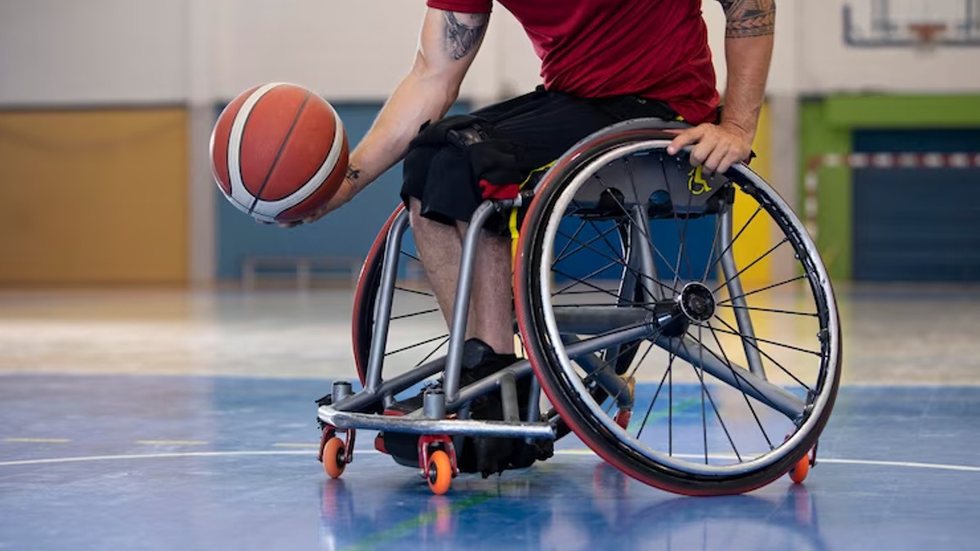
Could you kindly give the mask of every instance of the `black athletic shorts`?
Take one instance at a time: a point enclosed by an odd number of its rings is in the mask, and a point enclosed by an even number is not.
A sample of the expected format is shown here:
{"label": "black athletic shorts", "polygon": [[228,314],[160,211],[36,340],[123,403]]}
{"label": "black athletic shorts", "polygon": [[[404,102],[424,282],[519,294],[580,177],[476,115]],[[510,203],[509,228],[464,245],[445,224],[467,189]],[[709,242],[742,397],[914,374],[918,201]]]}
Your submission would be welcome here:
{"label": "black athletic shorts", "polygon": [[478,110],[467,116],[452,117],[424,126],[412,143],[404,163],[401,195],[406,204],[412,196],[421,202],[421,215],[446,224],[469,220],[475,210],[493,190],[493,186],[514,186],[524,182],[533,171],[554,161],[584,137],[615,123],[631,119],[651,117],[675,121],[679,116],[664,103],[633,96],[587,99],[539,88],[534,92]]}

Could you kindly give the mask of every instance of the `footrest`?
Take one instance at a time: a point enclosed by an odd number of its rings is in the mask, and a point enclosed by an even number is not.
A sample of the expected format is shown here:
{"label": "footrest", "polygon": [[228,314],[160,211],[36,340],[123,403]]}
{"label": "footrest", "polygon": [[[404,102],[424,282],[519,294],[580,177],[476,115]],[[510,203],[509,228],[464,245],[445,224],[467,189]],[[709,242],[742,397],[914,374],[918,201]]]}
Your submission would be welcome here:
{"label": "footrest", "polygon": [[431,419],[409,416],[389,416],[338,411],[333,406],[325,405],[318,408],[318,417],[320,421],[341,429],[365,429],[414,434],[437,434],[469,436],[503,437],[554,440],[556,436],[553,427],[547,423],[508,422],[498,421],[443,419]]}

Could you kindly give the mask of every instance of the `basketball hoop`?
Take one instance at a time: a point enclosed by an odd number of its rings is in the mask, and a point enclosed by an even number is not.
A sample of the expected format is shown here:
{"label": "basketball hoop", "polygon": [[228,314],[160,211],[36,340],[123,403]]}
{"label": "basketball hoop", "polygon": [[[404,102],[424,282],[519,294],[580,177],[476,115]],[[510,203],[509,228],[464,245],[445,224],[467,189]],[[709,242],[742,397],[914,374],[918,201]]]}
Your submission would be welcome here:
{"label": "basketball hoop", "polygon": [[918,43],[918,48],[923,51],[930,51],[934,49],[936,44],[941,37],[946,33],[947,25],[943,23],[910,23],[907,26],[909,32]]}

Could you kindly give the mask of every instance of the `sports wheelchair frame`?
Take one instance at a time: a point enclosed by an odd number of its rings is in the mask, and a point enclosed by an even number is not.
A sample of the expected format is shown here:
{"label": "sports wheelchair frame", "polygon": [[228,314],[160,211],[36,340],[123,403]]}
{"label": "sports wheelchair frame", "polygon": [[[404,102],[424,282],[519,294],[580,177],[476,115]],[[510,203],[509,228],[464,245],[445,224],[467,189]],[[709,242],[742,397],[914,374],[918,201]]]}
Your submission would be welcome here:
{"label": "sports wheelchair frame", "polygon": [[[816,460],[816,442],[832,411],[840,378],[842,337],[832,286],[812,240],[790,207],[763,179],[741,163],[722,175],[704,176],[687,162],[688,151],[672,156],[665,151],[678,124],[646,119],[620,123],[587,137],[562,156],[534,187],[512,201],[485,202],[474,214],[464,241],[453,319],[448,333],[431,339],[401,330],[413,344],[393,346],[390,339],[395,321],[417,325],[418,315],[440,315],[430,292],[397,283],[407,264],[419,262],[405,238],[410,231],[407,213],[399,206],[383,227],[363,267],[355,296],[353,331],[355,363],[363,390],[353,394],[350,382],[335,382],[331,393],[319,401],[320,458],[328,475],[338,477],[353,458],[356,429],[417,434],[419,469],[435,493],[446,493],[458,471],[456,452],[463,437],[501,437],[530,440],[561,438],[571,431],[603,459],[630,476],[655,487],[686,495],[720,495],[751,491],[787,473],[801,483]],[[513,270],[516,331],[525,359],[461,389],[461,365],[478,236],[490,215],[513,211],[523,217]],[[382,414],[396,397],[441,374],[441,380],[426,390],[421,408],[403,417]],[[468,406],[477,398],[499,391],[504,412],[501,419],[471,419]],[[409,370],[385,377],[386,366],[398,355],[426,346],[433,348]],[[528,404],[518,404],[517,381],[531,377]],[[774,257],[792,267],[774,281]],[[392,314],[397,297],[404,296],[411,312]],[[445,346],[446,356],[433,358]]]}

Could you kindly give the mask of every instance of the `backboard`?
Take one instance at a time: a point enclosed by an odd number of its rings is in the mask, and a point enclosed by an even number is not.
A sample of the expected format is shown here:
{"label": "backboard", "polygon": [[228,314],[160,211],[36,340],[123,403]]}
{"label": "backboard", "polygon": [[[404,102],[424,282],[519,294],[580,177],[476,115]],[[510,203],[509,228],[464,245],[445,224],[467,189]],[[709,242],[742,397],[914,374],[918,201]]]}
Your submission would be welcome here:
{"label": "backboard", "polygon": [[843,13],[845,43],[853,47],[949,47],[980,46],[980,0],[846,0]]}

